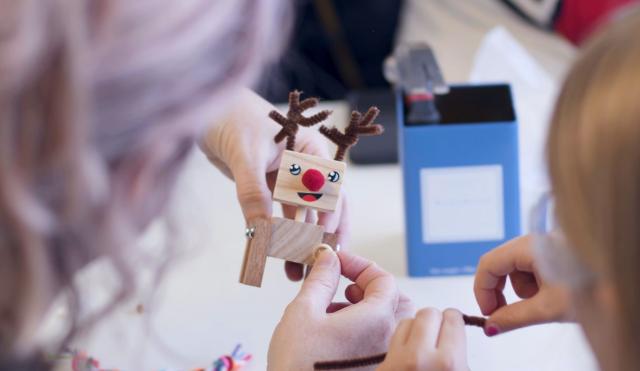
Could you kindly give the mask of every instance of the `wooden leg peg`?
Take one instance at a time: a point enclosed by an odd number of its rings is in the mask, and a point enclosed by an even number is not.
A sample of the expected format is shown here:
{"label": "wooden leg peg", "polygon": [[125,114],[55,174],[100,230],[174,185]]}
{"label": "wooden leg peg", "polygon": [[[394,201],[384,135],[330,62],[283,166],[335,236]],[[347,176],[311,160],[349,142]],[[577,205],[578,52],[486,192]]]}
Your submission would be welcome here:
{"label": "wooden leg peg", "polygon": [[255,219],[250,222],[249,227],[254,228],[252,235],[247,237],[247,241],[241,274],[239,281],[244,284],[254,286],[260,288],[266,263],[267,255],[271,238],[271,219]]}

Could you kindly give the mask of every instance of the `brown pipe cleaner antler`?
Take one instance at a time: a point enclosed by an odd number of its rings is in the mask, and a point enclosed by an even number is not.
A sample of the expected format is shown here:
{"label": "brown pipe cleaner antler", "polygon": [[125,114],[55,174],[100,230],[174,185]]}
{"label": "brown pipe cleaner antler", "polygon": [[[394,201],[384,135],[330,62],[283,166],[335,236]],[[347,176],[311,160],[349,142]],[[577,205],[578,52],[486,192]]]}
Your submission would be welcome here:
{"label": "brown pipe cleaner antler", "polygon": [[302,116],[302,113],[309,108],[315,107],[318,103],[318,98],[307,98],[300,102],[300,92],[296,90],[289,93],[289,108],[286,117],[274,110],[269,113],[269,117],[283,127],[274,138],[275,142],[278,143],[287,138],[286,150],[294,150],[295,142],[295,138],[298,130],[298,126],[310,127],[319,123],[326,119],[331,113],[331,111],[325,110],[309,117]]}
{"label": "brown pipe cleaner antler", "polygon": [[[330,370],[349,369],[375,365],[381,363],[385,360],[387,353],[381,353],[368,357],[329,361],[314,362],[314,370]],[[463,315],[463,320],[466,326],[474,326],[484,328],[486,324],[486,318],[482,317]]]}
{"label": "brown pipe cleaner antler", "polygon": [[366,135],[370,136],[382,134],[384,130],[382,125],[372,123],[378,115],[380,111],[377,107],[370,107],[363,117],[360,112],[356,111],[352,112],[350,121],[343,134],[335,127],[330,129],[323,125],[319,130],[321,133],[338,146],[334,160],[343,161],[345,155],[348,148],[356,144],[360,135]]}

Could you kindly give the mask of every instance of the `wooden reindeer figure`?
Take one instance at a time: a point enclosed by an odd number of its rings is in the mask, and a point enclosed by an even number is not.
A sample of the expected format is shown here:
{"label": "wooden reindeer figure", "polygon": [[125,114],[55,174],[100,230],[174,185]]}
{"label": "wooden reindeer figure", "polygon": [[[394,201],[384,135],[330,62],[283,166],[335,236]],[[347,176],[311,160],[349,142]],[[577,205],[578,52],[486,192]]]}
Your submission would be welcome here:
{"label": "wooden reindeer figure", "polygon": [[259,287],[261,283],[267,256],[274,257],[312,266],[314,249],[321,244],[326,244],[336,250],[338,235],[324,232],[324,227],[316,224],[305,223],[307,209],[313,209],[323,212],[335,212],[341,193],[341,185],[345,178],[346,164],[343,160],[348,148],[356,144],[360,135],[379,135],[383,131],[381,126],[373,123],[379,112],[377,108],[371,107],[364,116],[355,110],[352,114],[350,121],[343,134],[336,128],[321,127],[319,131],[338,146],[336,154],[333,160],[323,158],[294,151],[295,139],[299,126],[310,127],[320,123],[330,115],[331,111],[324,111],[308,117],[303,116],[304,111],[317,105],[319,100],[311,97],[300,102],[300,92],[292,91],[289,97],[289,110],[286,117],[273,110],[268,116],[282,127],[274,139],[278,143],[286,139],[286,149],[283,153],[272,198],[278,202],[297,207],[295,220],[273,217],[267,220],[260,219],[251,221],[247,231],[248,240],[240,279],[241,283]]}

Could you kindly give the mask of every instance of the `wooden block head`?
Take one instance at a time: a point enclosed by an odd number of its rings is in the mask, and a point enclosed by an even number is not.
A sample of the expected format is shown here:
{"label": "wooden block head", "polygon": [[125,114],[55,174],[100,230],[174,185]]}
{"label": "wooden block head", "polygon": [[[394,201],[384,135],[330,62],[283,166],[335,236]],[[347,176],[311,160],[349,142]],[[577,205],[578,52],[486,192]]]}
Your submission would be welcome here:
{"label": "wooden block head", "polygon": [[330,160],[307,154],[285,150],[283,154],[278,173],[274,193],[274,200],[286,204],[311,208],[326,212],[334,211],[340,196],[341,187],[346,171],[346,164],[341,161]]}

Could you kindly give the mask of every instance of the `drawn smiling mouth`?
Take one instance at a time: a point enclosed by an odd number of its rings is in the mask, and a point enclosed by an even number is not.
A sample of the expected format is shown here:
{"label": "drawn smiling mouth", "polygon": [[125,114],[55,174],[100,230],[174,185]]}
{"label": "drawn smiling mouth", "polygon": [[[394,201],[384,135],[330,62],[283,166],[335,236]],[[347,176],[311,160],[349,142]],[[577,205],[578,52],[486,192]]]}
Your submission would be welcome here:
{"label": "drawn smiling mouth", "polygon": [[302,199],[308,202],[314,202],[318,200],[322,197],[323,194],[321,193],[308,193],[298,192],[298,196]]}

